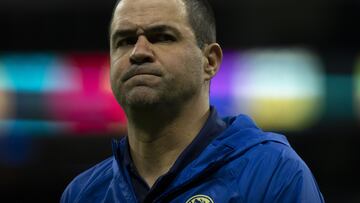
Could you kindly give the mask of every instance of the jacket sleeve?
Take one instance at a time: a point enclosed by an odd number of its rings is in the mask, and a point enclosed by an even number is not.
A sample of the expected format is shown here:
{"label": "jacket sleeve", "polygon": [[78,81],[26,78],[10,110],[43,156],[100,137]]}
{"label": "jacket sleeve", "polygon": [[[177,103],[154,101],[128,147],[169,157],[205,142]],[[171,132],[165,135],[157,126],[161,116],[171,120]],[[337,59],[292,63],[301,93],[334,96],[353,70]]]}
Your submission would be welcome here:
{"label": "jacket sleeve", "polygon": [[71,199],[70,196],[70,190],[69,192],[70,188],[68,186],[62,194],[60,201],[60,203],[68,203],[72,202],[69,200]]}
{"label": "jacket sleeve", "polygon": [[273,202],[286,203],[290,202],[295,203],[323,203],[324,201],[323,197],[320,191],[315,179],[312,174],[310,170],[302,159],[290,148],[284,150],[274,169],[273,174],[271,178],[264,202]]}
{"label": "jacket sleeve", "polygon": [[93,179],[97,177],[97,169],[99,165],[99,164],[83,172],[77,176],[68,184],[61,197],[60,202],[61,203],[73,203],[78,202],[78,198],[82,193],[85,188],[92,182],[92,177]]}
{"label": "jacket sleeve", "polygon": [[82,185],[80,181],[78,181],[79,177],[78,177],[71,181],[71,182],[66,188],[62,194],[60,201],[60,203],[74,203],[76,200],[78,194],[79,196],[80,190],[81,192],[81,187],[83,187],[83,183]]}
{"label": "jacket sleeve", "polygon": [[[67,203],[84,202],[83,198],[90,197],[91,195],[95,196],[98,194],[102,194],[106,189],[107,185],[111,182],[113,176],[112,171],[113,157],[110,157],[83,172],[74,178],[66,188],[63,193],[60,200],[61,203]],[[90,201],[85,202],[91,202]]]}

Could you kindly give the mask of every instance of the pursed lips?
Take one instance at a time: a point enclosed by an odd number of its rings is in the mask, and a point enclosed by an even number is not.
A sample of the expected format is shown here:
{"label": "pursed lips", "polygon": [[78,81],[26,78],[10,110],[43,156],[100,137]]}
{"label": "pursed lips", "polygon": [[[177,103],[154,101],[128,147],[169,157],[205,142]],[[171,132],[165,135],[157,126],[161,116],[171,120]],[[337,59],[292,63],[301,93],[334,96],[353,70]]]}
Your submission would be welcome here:
{"label": "pursed lips", "polygon": [[162,72],[159,70],[154,68],[140,67],[133,67],[135,68],[130,68],[130,70],[124,74],[121,80],[124,82],[130,79],[135,76],[140,75],[151,75],[160,77],[162,76]]}

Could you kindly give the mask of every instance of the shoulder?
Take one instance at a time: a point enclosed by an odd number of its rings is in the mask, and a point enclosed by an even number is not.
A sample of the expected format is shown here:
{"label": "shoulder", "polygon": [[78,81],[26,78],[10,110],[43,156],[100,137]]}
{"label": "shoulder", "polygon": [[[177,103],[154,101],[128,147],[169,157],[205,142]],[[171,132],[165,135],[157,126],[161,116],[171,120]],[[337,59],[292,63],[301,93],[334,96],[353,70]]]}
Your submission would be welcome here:
{"label": "shoulder", "polygon": [[236,117],[231,117],[224,120],[228,127],[224,134],[219,137],[219,142],[228,147],[232,148],[233,152],[229,162],[226,167],[233,178],[234,187],[238,188],[237,192],[241,194],[247,202],[323,202],[323,199],[314,177],[306,164],[290,145],[285,136],[280,134],[262,131],[251,118],[245,115],[240,115]]}
{"label": "shoulder", "polygon": [[299,168],[301,166],[306,166],[304,162],[287,141],[285,141],[278,139],[274,139],[274,135],[278,135],[276,134],[271,133],[273,138],[271,139],[264,139],[259,142],[251,148],[249,149],[247,153],[249,157],[252,161],[259,162],[264,162],[264,163],[272,165],[289,163],[298,163],[296,164]]}
{"label": "shoulder", "polygon": [[103,187],[106,182],[110,182],[113,176],[113,163],[114,157],[110,157],[83,172],[73,179],[66,188],[62,195],[61,199],[61,203],[70,202],[76,202],[76,199],[79,199],[84,192],[95,189],[100,186]]}
{"label": "shoulder", "polygon": [[222,143],[234,149],[235,153],[248,160],[249,164],[254,163],[262,163],[271,165],[288,163],[289,162],[296,164],[300,167],[306,167],[306,165],[303,161],[290,145],[288,141],[285,136],[280,134],[269,132],[265,132],[258,128],[253,120],[249,117],[245,115],[240,115],[236,117],[229,117],[224,119],[228,126],[227,130],[223,134],[222,139]]}
{"label": "shoulder", "polygon": [[303,160],[289,144],[284,143],[273,140],[265,140],[250,148],[246,154],[247,166],[245,170],[246,178],[250,185],[256,186],[249,189],[254,192],[254,194],[259,192],[261,190],[265,196],[261,197],[267,202],[323,202],[323,199],[315,179],[313,176],[311,171]]}

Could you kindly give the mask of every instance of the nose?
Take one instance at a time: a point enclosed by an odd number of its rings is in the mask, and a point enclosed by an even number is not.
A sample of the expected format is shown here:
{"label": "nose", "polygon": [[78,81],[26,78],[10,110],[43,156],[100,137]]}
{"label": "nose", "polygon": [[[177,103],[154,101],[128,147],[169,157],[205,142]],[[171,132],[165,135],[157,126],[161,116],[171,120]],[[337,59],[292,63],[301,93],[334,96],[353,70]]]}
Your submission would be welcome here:
{"label": "nose", "polygon": [[154,62],[154,56],[153,51],[151,47],[151,44],[144,35],[140,35],[136,43],[130,56],[130,60],[131,64],[137,64],[150,63]]}

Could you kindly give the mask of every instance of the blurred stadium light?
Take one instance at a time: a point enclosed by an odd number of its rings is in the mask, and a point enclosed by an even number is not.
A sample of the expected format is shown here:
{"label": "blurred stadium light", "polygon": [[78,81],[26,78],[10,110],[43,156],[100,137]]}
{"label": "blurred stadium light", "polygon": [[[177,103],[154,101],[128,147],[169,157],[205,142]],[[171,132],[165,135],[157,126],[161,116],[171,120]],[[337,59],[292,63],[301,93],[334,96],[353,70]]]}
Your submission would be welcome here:
{"label": "blurred stadium light", "polygon": [[322,65],[317,55],[305,49],[261,49],[245,51],[237,54],[231,53],[229,58],[225,53],[225,60],[228,58],[233,62],[225,62],[221,71],[225,70],[213,83],[213,85],[228,86],[227,88],[222,87],[230,96],[224,95],[224,92],[218,92],[212,91],[214,97],[218,97],[216,101],[220,101],[226,103],[228,113],[234,114],[245,113],[251,115],[258,123],[262,127],[269,130],[302,130],[314,124],[322,113],[324,96],[325,96],[325,77]]}
{"label": "blurred stadium light", "polygon": [[[212,82],[211,91],[211,103],[215,105],[222,116],[235,114],[239,112],[249,114],[263,127],[285,133],[292,145],[313,171],[327,202],[360,202],[359,150],[360,134],[360,78],[359,37],[360,1],[327,0],[293,1],[280,0],[270,1],[235,0],[220,1],[210,0],[214,7],[217,21],[219,43],[225,48],[225,55],[221,70]],[[27,202],[34,198],[39,202],[57,202],[65,186],[75,175],[111,154],[110,140],[123,134],[126,122],[121,109],[112,96],[108,81],[108,65],[105,61],[109,50],[108,27],[115,1],[76,0],[35,1],[1,0],[0,5],[1,44],[0,53],[0,163],[2,202],[13,202],[15,196],[17,202]]]}
{"label": "blurred stadium light", "polygon": [[[5,55],[0,59],[3,65],[2,72],[1,94],[14,94],[16,99],[16,106],[10,106],[15,102],[8,102],[11,97],[2,97],[1,103],[3,126],[16,126],[14,128],[25,128],[27,133],[38,129],[50,133],[61,129],[65,131],[83,134],[110,133],[114,131],[124,132],[126,121],[124,113],[119,106],[113,96],[109,84],[109,72],[108,55],[104,53],[77,53],[65,55],[45,54],[19,54]],[[303,130],[316,122],[322,111],[325,88],[323,68],[317,56],[307,49],[273,49],[238,51],[226,51],[223,64],[219,73],[212,82],[211,91],[211,103],[219,107],[219,113],[224,116],[234,115],[240,113],[250,114],[264,129],[287,130]],[[15,116],[5,119],[5,116],[11,112],[16,112]]]}
{"label": "blurred stadium light", "polygon": [[360,121],[360,55],[357,59],[356,65],[353,78],[354,78],[354,108],[357,112],[356,111],[357,116],[359,119]]}
{"label": "blurred stadium light", "polygon": [[61,132],[65,133],[90,133],[88,134],[123,132],[126,121],[124,114],[112,95],[108,82],[108,58],[107,54],[98,53],[94,54],[90,53],[80,54],[59,55],[42,53],[36,54],[11,54],[3,55],[0,59],[2,65],[0,77],[1,77],[0,90],[1,97],[0,102],[0,127],[3,132],[1,134],[15,135],[52,134]]}

